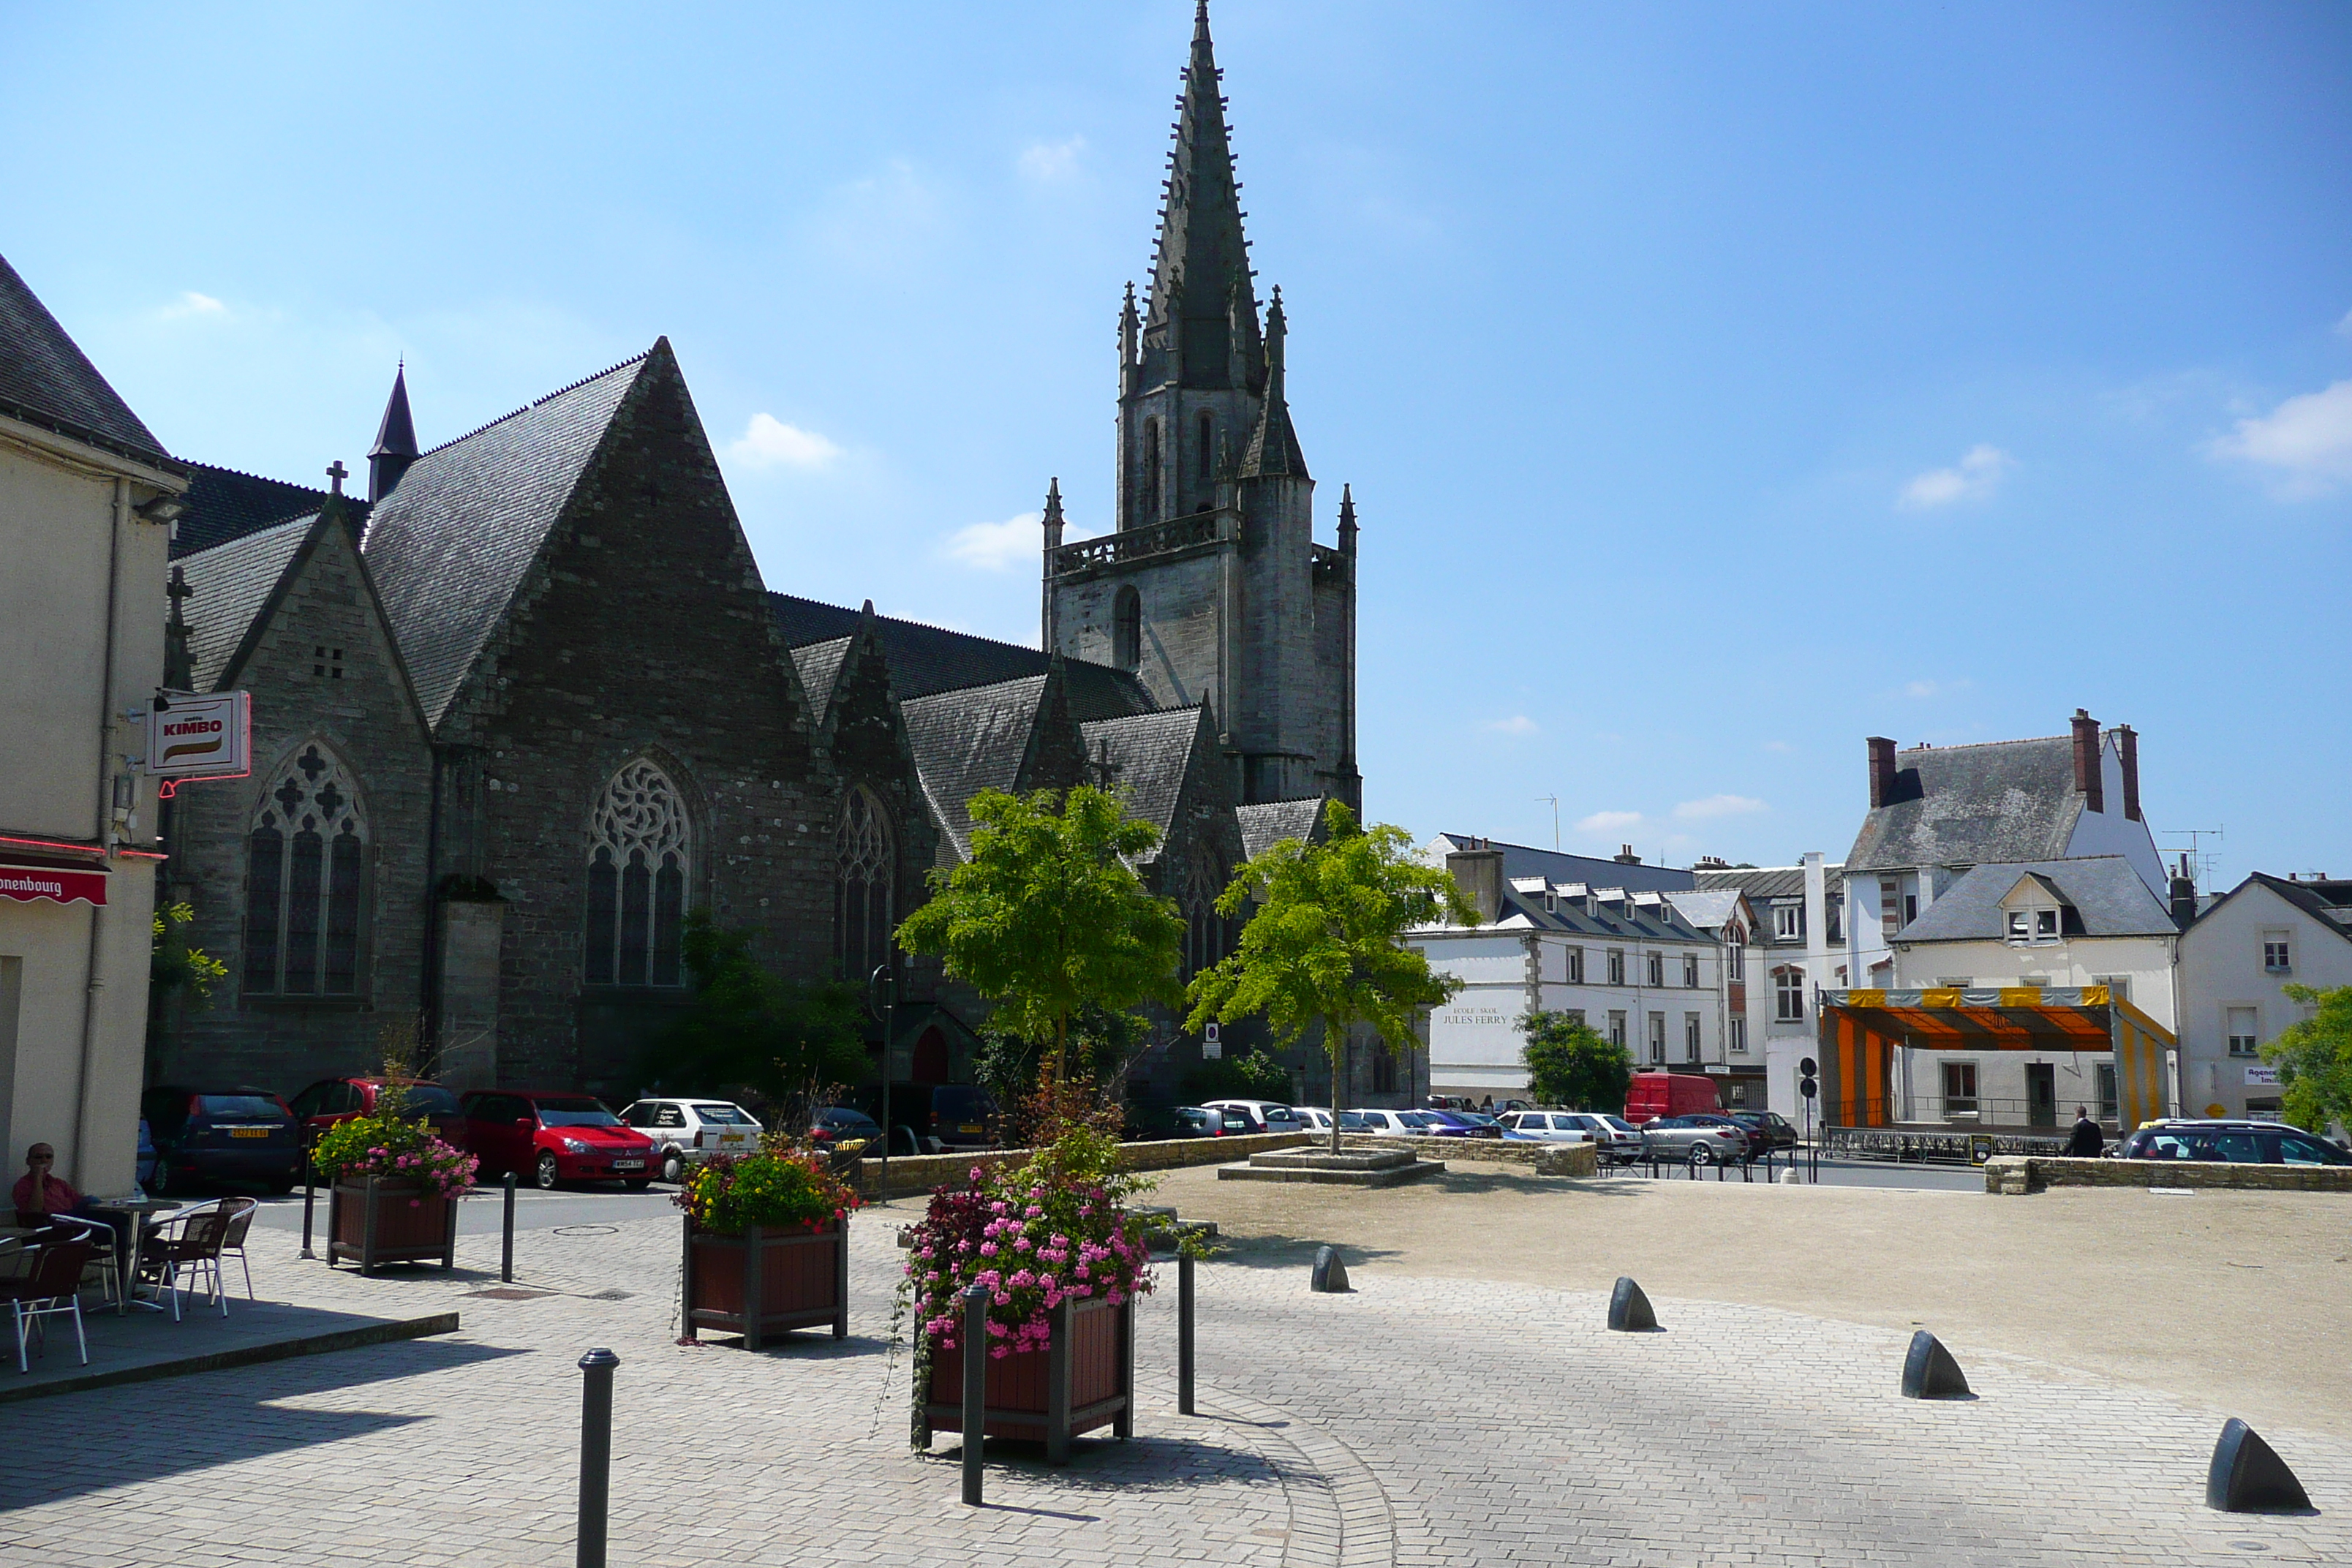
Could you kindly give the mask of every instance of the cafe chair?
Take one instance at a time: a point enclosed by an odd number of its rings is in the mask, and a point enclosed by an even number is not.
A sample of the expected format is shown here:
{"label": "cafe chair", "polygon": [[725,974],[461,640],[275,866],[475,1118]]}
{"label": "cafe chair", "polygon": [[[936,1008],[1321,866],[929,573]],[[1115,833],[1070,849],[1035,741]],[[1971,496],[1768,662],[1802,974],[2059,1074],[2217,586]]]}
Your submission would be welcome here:
{"label": "cafe chair", "polygon": [[23,1278],[0,1281],[0,1300],[7,1302],[11,1310],[20,1373],[28,1373],[27,1344],[28,1331],[38,1336],[43,1318],[60,1315],[69,1316],[74,1323],[82,1366],[89,1363],[79,1298],[82,1276],[93,1248],[87,1239],[58,1239],[40,1247],[28,1274]]}
{"label": "cafe chair", "polygon": [[110,1225],[71,1215],[50,1215],[56,1234],[67,1239],[79,1239],[89,1243],[91,1253],[82,1283],[87,1284],[93,1273],[101,1288],[104,1304],[120,1307],[122,1298],[121,1272],[117,1234]]}
{"label": "cafe chair", "polygon": [[244,1274],[249,1301],[256,1299],[246,1247],[246,1239],[258,1209],[257,1201],[248,1198],[227,1200],[240,1206],[233,1210],[220,1249],[223,1256],[233,1254],[237,1258]]}
{"label": "cafe chair", "polygon": [[208,1301],[216,1304],[223,1318],[228,1314],[221,1271],[221,1254],[233,1216],[232,1204],[252,1200],[222,1199],[215,1203],[184,1208],[165,1216],[142,1251],[142,1273],[170,1292],[174,1321],[182,1320],[181,1302],[184,1289],[192,1294],[194,1285],[209,1281]]}

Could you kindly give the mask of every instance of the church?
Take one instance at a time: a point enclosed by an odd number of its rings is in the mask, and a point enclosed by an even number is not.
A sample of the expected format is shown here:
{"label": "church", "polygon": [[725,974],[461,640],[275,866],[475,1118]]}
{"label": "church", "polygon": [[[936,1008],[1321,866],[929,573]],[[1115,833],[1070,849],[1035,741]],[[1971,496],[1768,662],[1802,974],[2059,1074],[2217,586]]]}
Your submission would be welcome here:
{"label": "church", "polygon": [[[403,368],[368,457],[365,499],[345,493],[339,462],[325,490],[196,464],[178,527],[166,626],[172,689],[251,693],[253,773],[188,787],[169,803],[162,894],[197,911],[187,939],[228,965],[209,1006],[172,1005],[152,1031],[150,1082],[245,1082],[289,1093],[317,1079],[372,1068],[384,1023],[415,1018],[433,1070],[452,1086],[575,1086],[626,1100],[648,1081],[654,1044],[690,997],[679,937],[692,910],[752,933],[761,960],[787,977],[865,982],[935,870],[970,854],[975,794],[1106,784],[1162,835],[1143,875],[1189,918],[1185,973],[1223,956],[1235,931],[1211,908],[1237,863],[1279,838],[1315,833],[1324,799],[1361,805],[1354,750],[1354,505],[1342,497],[1335,548],[1314,542],[1313,486],[1285,396],[1282,300],[1256,302],[1204,2],[1197,14],[1148,297],[1120,312],[1116,518],[1106,534],[1068,543],[1057,485],[1044,516],[1041,647],[1027,647],[774,592],[754,561],[678,360],[667,341],[467,434],[421,448]],[[870,1037],[871,1078],[917,1085],[966,1080],[986,1005],[923,959],[904,963],[897,1038]],[[1201,1049],[1164,1016],[1129,1083],[1131,1096],[1171,1100]],[[1349,1095],[1393,1097],[1399,1064],[1372,1045],[1350,1052]],[[1313,1047],[1291,1057],[1299,1094],[1328,1095],[1329,1073]]]}

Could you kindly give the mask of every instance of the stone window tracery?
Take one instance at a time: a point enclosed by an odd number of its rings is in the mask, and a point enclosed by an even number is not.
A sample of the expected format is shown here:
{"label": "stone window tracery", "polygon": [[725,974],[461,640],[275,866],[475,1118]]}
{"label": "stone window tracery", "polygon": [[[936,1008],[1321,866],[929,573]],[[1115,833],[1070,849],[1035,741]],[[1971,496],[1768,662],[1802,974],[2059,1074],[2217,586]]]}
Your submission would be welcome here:
{"label": "stone window tracery", "polygon": [[835,928],[837,974],[846,982],[862,983],[891,957],[897,868],[895,842],[887,811],[870,789],[854,784],[846,794],[836,837]]}
{"label": "stone window tracery", "polygon": [[241,993],[246,994],[354,995],[358,993],[367,828],[357,788],[347,767],[330,747],[308,742],[279,769],[255,810],[248,834]]}
{"label": "stone window tracery", "polygon": [[621,768],[600,795],[590,816],[585,978],[589,984],[676,986],[683,984],[679,952],[687,879],[692,862],[692,829],[682,792],[657,764],[641,756]]}

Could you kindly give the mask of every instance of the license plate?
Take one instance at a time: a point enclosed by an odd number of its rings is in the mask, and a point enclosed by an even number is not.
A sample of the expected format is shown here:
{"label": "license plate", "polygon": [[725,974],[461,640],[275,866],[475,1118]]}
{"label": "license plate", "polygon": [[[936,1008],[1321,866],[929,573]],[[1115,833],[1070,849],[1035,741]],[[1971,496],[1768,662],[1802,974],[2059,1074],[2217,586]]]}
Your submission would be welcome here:
{"label": "license plate", "polygon": [[642,1169],[646,1163],[643,1160],[631,1159],[613,1161],[613,1167],[617,1170]]}
{"label": "license plate", "polygon": [[744,1143],[747,1140],[747,1135],[740,1133],[724,1133],[719,1136],[719,1142],[722,1145],[740,1144]]}
{"label": "license plate", "polygon": [[248,1139],[266,1139],[270,1135],[271,1130],[265,1128],[234,1128],[229,1130],[231,1138]]}
{"label": "license plate", "polygon": [[959,1128],[960,1132],[969,1135],[979,1135],[984,1132],[984,1126],[980,1124],[961,1124]]}
{"label": "license plate", "polygon": [[856,1153],[860,1152],[866,1147],[868,1141],[861,1139],[840,1141],[834,1146],[842,1153]]}

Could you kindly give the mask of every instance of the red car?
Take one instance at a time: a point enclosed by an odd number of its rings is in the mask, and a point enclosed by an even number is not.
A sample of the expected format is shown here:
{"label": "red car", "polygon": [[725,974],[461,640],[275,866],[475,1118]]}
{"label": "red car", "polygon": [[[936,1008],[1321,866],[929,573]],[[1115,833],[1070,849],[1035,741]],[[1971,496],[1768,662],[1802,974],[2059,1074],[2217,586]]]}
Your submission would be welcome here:
{"label": "red car", "polygon": [[328,1129],[346,1120],[376,1112],[382,1091],[389,1081],[404,1082],[409,1089],[406,1114],[412,1119],[421,1117],[437,1131],[448,1127],[458,1117],[458,1097],[440,1084],[422,1079],[390,1080],[381,1077],[353,1077],[323,1080],[308,1087],[290,1100],[305,1148],[312,1146]]}
{"label": "red car", "polygon": [[494,1179],[510,1171],[549,1190],[566,1181],[622,1181],[633,1191],[644,1190],[652,1179],[656,1157],[655,1142],[645,1133],[625,1125],[597,1099],[577,1091],[488,1090],[469,1092],[461,1099],[453,1131],[458,1143],[479,1159],[479,1175]]}

